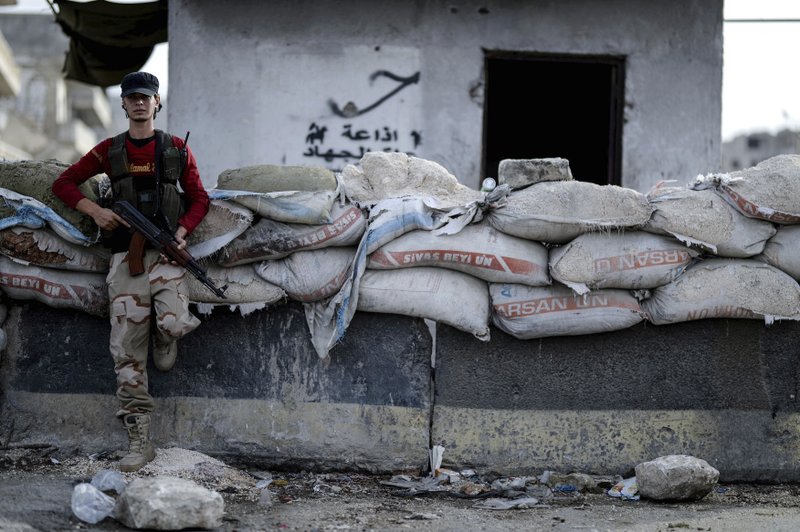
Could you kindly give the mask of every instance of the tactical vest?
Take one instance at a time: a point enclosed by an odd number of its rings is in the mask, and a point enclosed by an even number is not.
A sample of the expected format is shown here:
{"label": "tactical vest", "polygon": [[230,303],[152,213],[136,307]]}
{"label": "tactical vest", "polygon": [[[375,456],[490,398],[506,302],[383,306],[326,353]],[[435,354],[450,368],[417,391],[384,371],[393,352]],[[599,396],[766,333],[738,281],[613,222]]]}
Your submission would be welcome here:
{"label": "tactical vest", "polygon": [[164,229],[175,230],[179,218],[183,211],[180,191],[178,187],[178,181],[186,163],[187,153],[185,149],[181,150],[174,146],[172,136],[160,130],[155,130],[155,176],[131,176],[128,172],[128,161],[125,146],[127,131],[114,137],[108,155],[111,168],[110,179],[114,201],[125,200],[135,206],[139,211],[159,225],[168,224]]}

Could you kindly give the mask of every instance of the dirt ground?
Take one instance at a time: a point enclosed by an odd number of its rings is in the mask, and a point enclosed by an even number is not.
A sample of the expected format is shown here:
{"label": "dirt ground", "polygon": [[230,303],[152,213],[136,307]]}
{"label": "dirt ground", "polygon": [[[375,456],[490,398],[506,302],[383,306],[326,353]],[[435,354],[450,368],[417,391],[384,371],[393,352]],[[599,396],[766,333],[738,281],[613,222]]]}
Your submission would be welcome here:
{"label": "dirt ground", "polygon": [[[800,531],[800,485],[720,485],[701,501],[664,503],[645,500],[633,501],[610,497],[598,488],[590,491],[548,490],[553,495],[544,497],[543,486],[530,481],[528,487],[543,500],[529,507],[502,510],[482,508],[490,498],[513,501],[495,489],[482,492],[447,488],[440,491],[410,490],[396,484],[418,485],[423,476],[415,477],[411,471],[398,483],[398,477],[342,473],[285,472],[232,468],[197,452],[161,449],[155,463],[134,474],[124,474],[128,481],[136,476],[171,475],[191,479],[222,494],[226,506],[221,531],[301,530],[306,531],[349,530],[358,531],[423,529],[434,531],[493,530],[604,530],[657,531],[688,530],[741,531],[767,530],[774,531]],[[78,520],[71,511],[70,501],[75,484],[89,481],[98,470],[116,468],[111,456],[62,458],[44,457],[0,452],[0,531],[59,531],[72,530],[113,531],[130,530],[110,517],[93,526]],[[495,478],[477,473],[472,483],[487,488]],[[258,502],[262,485],[269,481],[269,503]]]}

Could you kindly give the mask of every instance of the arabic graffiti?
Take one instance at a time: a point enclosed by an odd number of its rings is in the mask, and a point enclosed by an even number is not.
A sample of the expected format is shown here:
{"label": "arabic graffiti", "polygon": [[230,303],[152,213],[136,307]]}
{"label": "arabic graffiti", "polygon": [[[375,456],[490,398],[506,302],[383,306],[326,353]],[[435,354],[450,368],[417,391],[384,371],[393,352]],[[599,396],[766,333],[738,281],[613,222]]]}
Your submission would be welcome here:
{"label": "arabic graffiti", "polygon": [[[352,124],[344,124],[340,136],[352,141],[359,143],[351,149],[342,149],[324,148],[326,134],[328,130],[327,126],[321,126],[313,121],[309,127],[305,143],[309,145],[303,155],[305,157],[314,157],[321,158],[330,163],[335,159],[360,159],[366,153],[370,151],[376,151],[368,144],[361,143],[367,141],[378,143],[395,143],[402,140],[397,128],[385,126],[371,130],[363,129],[354,130]],[[422,140],[421,132],[413,129],[406,138],[410,138],[415,150],[421,144]],[[393,152],[404,151],[410,155],[414,155],[412,151],[401,150],[396,147],[384,145],[378,149],[385,152]]]}
{"label": "arabic graffiti", "polygon": [[[305,134],[305,151],[301,154],[305,158],[315,158],[323,160],[329,168],[356,162],[369,151],[402,152],[412,155],[422,145],[422,132],[415,128],[415,111],[419,109],[412,98],[397,98],[387,105],[387,101],[408,86],[419,83],[420,71],[408,77],[399,76],[387,70],[381,69],[373,72],[369,77],[370,84],[381,78],[387,78],[397,83],[395,87],[372,103],[362,108],[350,101],[342,108],[332,99],[327,102],[333,116],[323,117],[315,117],[311,122]],[[398,122],[391,125],[384,125],[390,120],[382,119],[379,114],[396,118],[389,123]],[[382,105],[385,105],[380,111],[367,116],[362,116]]]}
{"label": "arabic graffiti", "polygon": [[379,77],[383,76],[393,80],[399,82],[398,86],[383,96],[373,103],[360,110],[352,101],[348,102],[342,110],[333,99],[328,101],[329,106],[334,114],[343,118],[352,118],[356,116],[362,115],[376,108],[393,96],[409,85],[418,83],[420,78],[420,73],[419,71],[412,75],[407,77],[402,77],[385,70],[378,70],[369,76],[370,85]]}

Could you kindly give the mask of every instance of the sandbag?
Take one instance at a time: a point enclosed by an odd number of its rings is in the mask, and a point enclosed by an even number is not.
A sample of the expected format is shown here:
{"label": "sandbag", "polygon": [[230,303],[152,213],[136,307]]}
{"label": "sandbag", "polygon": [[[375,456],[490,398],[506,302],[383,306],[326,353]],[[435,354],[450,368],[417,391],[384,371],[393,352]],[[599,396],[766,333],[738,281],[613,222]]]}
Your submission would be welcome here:
{"label": "sandbag", "polygon": [[[41,161],[26,160],[28,161],[0,161],[0,188],[8,189],[41,202],[48,207],[87,237],[91,238],[97,233],[98,229],[92,218],[69,207],[53,194],[52,185],[56,178],[69,167],[55,160]],[[99,183],[105,176],[99,175],[89,179],[79,186],[80,191],[88,198],[97,202]],[[0,213],[0,217],[5,217],[12,214],[6,207]],[[3,204],[0,198],[0,206]]]}
{"label": "sandbag", "polygon": [[641,302],[650,322],[659,325],[709,318],[731,318],[764,319],[767,324],[777,319],[800,319],[800,285],[789,275],[767,264],[751,259],[728,259],[716,258],[697,263],[689,268],[679,277],[670,283],[655,289]]}
{"label": "sandbag", "polygon": [[337,183],[335,175],[327,168],[319,167],[265,165],[256,165],[226,170],[220,173],[216,188],[230,190],[242,190],[263,193],[286,191],[305,191],[309,192],[326,191],[336,191]]}
{"label": "sandbag", "polygon": [[443,323],[470,334],[483,341],[490,340],[489,317],[489,297],[486,283],[466,274],[442,269],[421,267],[405,270],[385,271],[369,270],[364,273],[360,283],[357,310],[365,312],[374,312],[404,315],[428,319]]}
{"label": "sandbag", "polygon": [[297,251],[339,246],[350,246],[357,242],[365,230],[366,220],[361,210],[353,204],[340,205],[336,203],[331,212],[333,219],[331,223],[319,225],[287,224],[263,218],[218,252],[215,258],[218,263],[225,266],[231,266],[281,258]]}
{"label": "sandbag", "polygon": [[187,273],[185,279],[186,294],[190,301],[197,303],[204,303],[216,305],[228,305],[232,307],[246,305],[247,310],[255,310],[286,298],[282,289],[264,280],[257,275],[252,265],[246,265],[226,268],[211,264],[206,264],[207,276],[219,288],[227,286],[224,299],[218,296],[192,275]]}
{"label": "sandbag", "polygon": [[99,229],[95,226],[91,234],[84,233],[50,207],[36,199],[5,188],[0,188],[0,203],[3,213],[0,219],[0,230],[12,227],[24,227],[36,229],[48,226],[61,237],[72,243],[89,246],[97,242],[100,235]]}
{"label": "sandbag", "polygon": [[424,266],[439,267],[463,272],[486,281],[516,283],[538,286],[549,284],[547,249],[541,244],[501,233],[486,223],[467,225],[457,234],[437,236],[430,231],[419,230],[407,233],[381,247],[370,255],[367,269],[395,269]]}
{"label": "sandbag", "polygon": [[489,290],[492,306],[492,320],[495,326],[518,339],[529,339],[558,336],[571,336],[606,332],[628,328],[642,321],[645,316],[636,298],[628,291],[612,289],[597,290],[583,295],[576,294],[568,287],[558,284],[547,287],[532,287],[516,284],[489,284]]}
{"label": "sandbag", "polygon": [[360,205],[372,205],[383,199],[413,197],[427,198],[436,202],[438,208],[447,209],[459,206],[483,198],[482,193],[460,184],[454,176],[438,163],[419,158],[400,152],[368,152],[362,157],[357,165],[347,165],[342,171],[340,178],[347,197]]}
{"label": "sandbag", "polygon": [[509,194],[506,207],[490,211],[486,217],[492,226],[505,233],[523,238],[557,244],[568,242],[580,234],[593,231],[617,228],[636,228],[645,224],[650,217],[651,209],[644,195],[634,190],[610,185],[602,186],[582,181],[558,181],[538,183]]}
{"label": "sandbag", "polygon": [[219,189],[208,189],[209,198],[213,200],[229,200],[249,209],[260,216],[285,223],[313,224],[329,223],[331,219],[331,209],[336,199],[339,195],[339,191],[320,191],[316,192],[300,191],[282,191],[267,193]]}
{"label": "sandbag", "polygon": [[581,294],[597,289],[606,288],[633,289],[652,288],[668,283],[681,273],[684,269],[699,252],[687,247],[674,238],[636,231],[617,233],[592,233],[580,235],[567,244],[550,250],[550,273],[554,279]]}
{"label": "sandbag", "polygon": [[331,348],[341,340],[356,310],[359,293],[359,285],[367,263],[367,256],[390,241],[408,232],[419,229],[430,230],[441,228],[445,220],[442,212],[431,206],[427,198],[390,198],[382,201],[370,208],[367,227],[358,245],[350,274],[338,292],[328,299],[321,301],[305,303],[304,308],[312,343],[319,357],[326,358]]}
{"label": "sandbag", "polygon": [[97,316],[107,316],[109,303],[105,275],[101,273],[73,272],[69,271],[21,265],[5,257],[0,257],[0,288],[10,299],[25,300],[35,300],[55,308],[64,308],[78,310]]}
{"label": "sandbag", "polygon": [[109,270],[110,252],[101,246],[81,246],[66,241],[47,229],[31,229],[20,227],[14,227],[0,231],[0,252],[18,262],[44,267],[75,271],[105,273]]}
{"label": "sandbag", "polygon": [[753,258],[769,264],[785,272],[797,280],[800,280],[800,225],[783,225],[778,227],[775,235],[767,241],[762,254]]}
{"label": "sandbag", "polygon": [[711,189],[715,191],[744,216],[784,224],[800,224],[800,154],[786,154],[770,158],[753,167],[734,172],[699,176],[693,185],[696,190]]}
{"label": "sandbag", "polygon": [[750,257],[761,253],[767,240],[774,235],[776,229],[771,223],[743,216],[711,190],[692,190],[687,188],[667,187],[659,186],[650,191],[647,196],[653,208],[653,216],[642,229],[656,234],[670,235],[687,244],[723,257],[742,258]]}
{"label": "sandbag", "polygon": [[256,273],[263,279],[283,289],[291,299],[303,302],[319,301],[332,296],[340,290],[347,277],[355,255],[355,247],[333,247],[317,250],[296,252],[283,259],[266,261],[255,266]]}
{"label": "sandbag", "polygon": [[239,236],[252,225],[254,216],[252,211],[232,202],[221,200],[211,200],[208,212],[201,222],[187,238],[188,250],[195,258],[203,258],[211,255]]}

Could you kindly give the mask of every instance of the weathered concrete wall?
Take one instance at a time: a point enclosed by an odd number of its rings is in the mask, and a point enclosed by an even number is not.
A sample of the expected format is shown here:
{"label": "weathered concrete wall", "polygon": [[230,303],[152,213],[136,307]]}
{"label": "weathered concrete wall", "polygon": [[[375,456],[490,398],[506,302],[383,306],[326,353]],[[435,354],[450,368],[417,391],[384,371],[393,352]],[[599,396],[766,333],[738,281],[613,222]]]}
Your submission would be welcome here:
{"label": "weathered concrete wall", "polygon": [[[158,447],[175,445],[263,466],[363,470],[386,472],[425,466],[429,445],[444,445],[444,465],[513,474],[539,474],[543,469],[610,474],[628,474],[636,464],[666,454],[694,454],[720,470],[722,481],[800,481],[800,417],[797,406],[799,323],[784,322],[768,327],[758,320],[705,320],[658,327],[646,324],[605,334],[521,341],[492,328],[492,340],[486,344],[447,326],[437,326],[435,369],[430,368],[433,339],[423,321],[400,316],[357,313],[342,344],[333,350],[329,359],[319,360],[310,344],[301,305],[293,303],[245,316],[219,309],[180,344],[178,364],[168,374],[150,370],[151,388],[156,400],[155,437]],[[0,361],[0,447],[50,443],[65,452],[89,453],[125,447],[124,434],[115,417],[114,373],[107,347],[109,326],[105,320],[32,303],[13,306],[5,326],[10,342]]]}
{"label": "weathered concrete wall", "polygon": [[[178,0],[170,3],[169,31],[170,101],[168,108],[170,129],[179,134],[189,129],[205,184],[211,187],[223,169],[258,164],[341,166],[357,162],[363,149],[406,151],[441,164],[468,186],[479,186],[483,127],[484,50],[625,56],[626,60],[622,186],[644,191],[661,179],[677,179],[683,182],[719,168],[722,60],[722,0],[636,1],[595,2],[590,0],[539,1],[375,2],[364,0],[330,3],[302,0],[266,2],[243,0],[233,5],[205,0]],[[332,112],[331,101],[346,112],[348,101],[361,111],[402,85],[398,93],[367,114],[341,117]],[[408,79],[405,84],[380,75],[371,82],[370,75],[383,70]],[[575,124],[576,142],[580,141],[580,124]]]}
{"label": "weathered concrete wall", "polygon": [[551,469],[625,475],[634,464],[667,454],[689,454],[702,457],[720,471],[722,480],[795,481],[800,453],[800,417],[796,396],[800,367],[797,363],[800,327],[795,321],[766,326],[757,320],[702,320],[666,326],[641,325],[607,334],[520,341],[493,328],[491,343],[483,344],[465,334],[445,326],[438,327],[433,441],[446,447],[449,460],[464,466],[520,473]]}
{"label": "weathered concrete wall", "polygon": [[[178,446],[252,462],[283,466],[359,469],[381,471],[423,466],[429,444],[431,335],[422,320],[387,315],[357,316],[343,342],[322,362],[309,342],[303,310],[297,303],[244,316],[225,310],[216,310],[199,329],[180,341],[177,366],[164,374],[149,366],[150,390],[156,400],[153,435],[158,446]],[[64,451],[97,452],[127,446],[123,429],[114,416],[117,406],[113,365],[108,350],[108,321],[77,312],[56,310],[36,303],[14,306],[5,325],[9,345],[1,360],[0,445],[52,444]]]}

